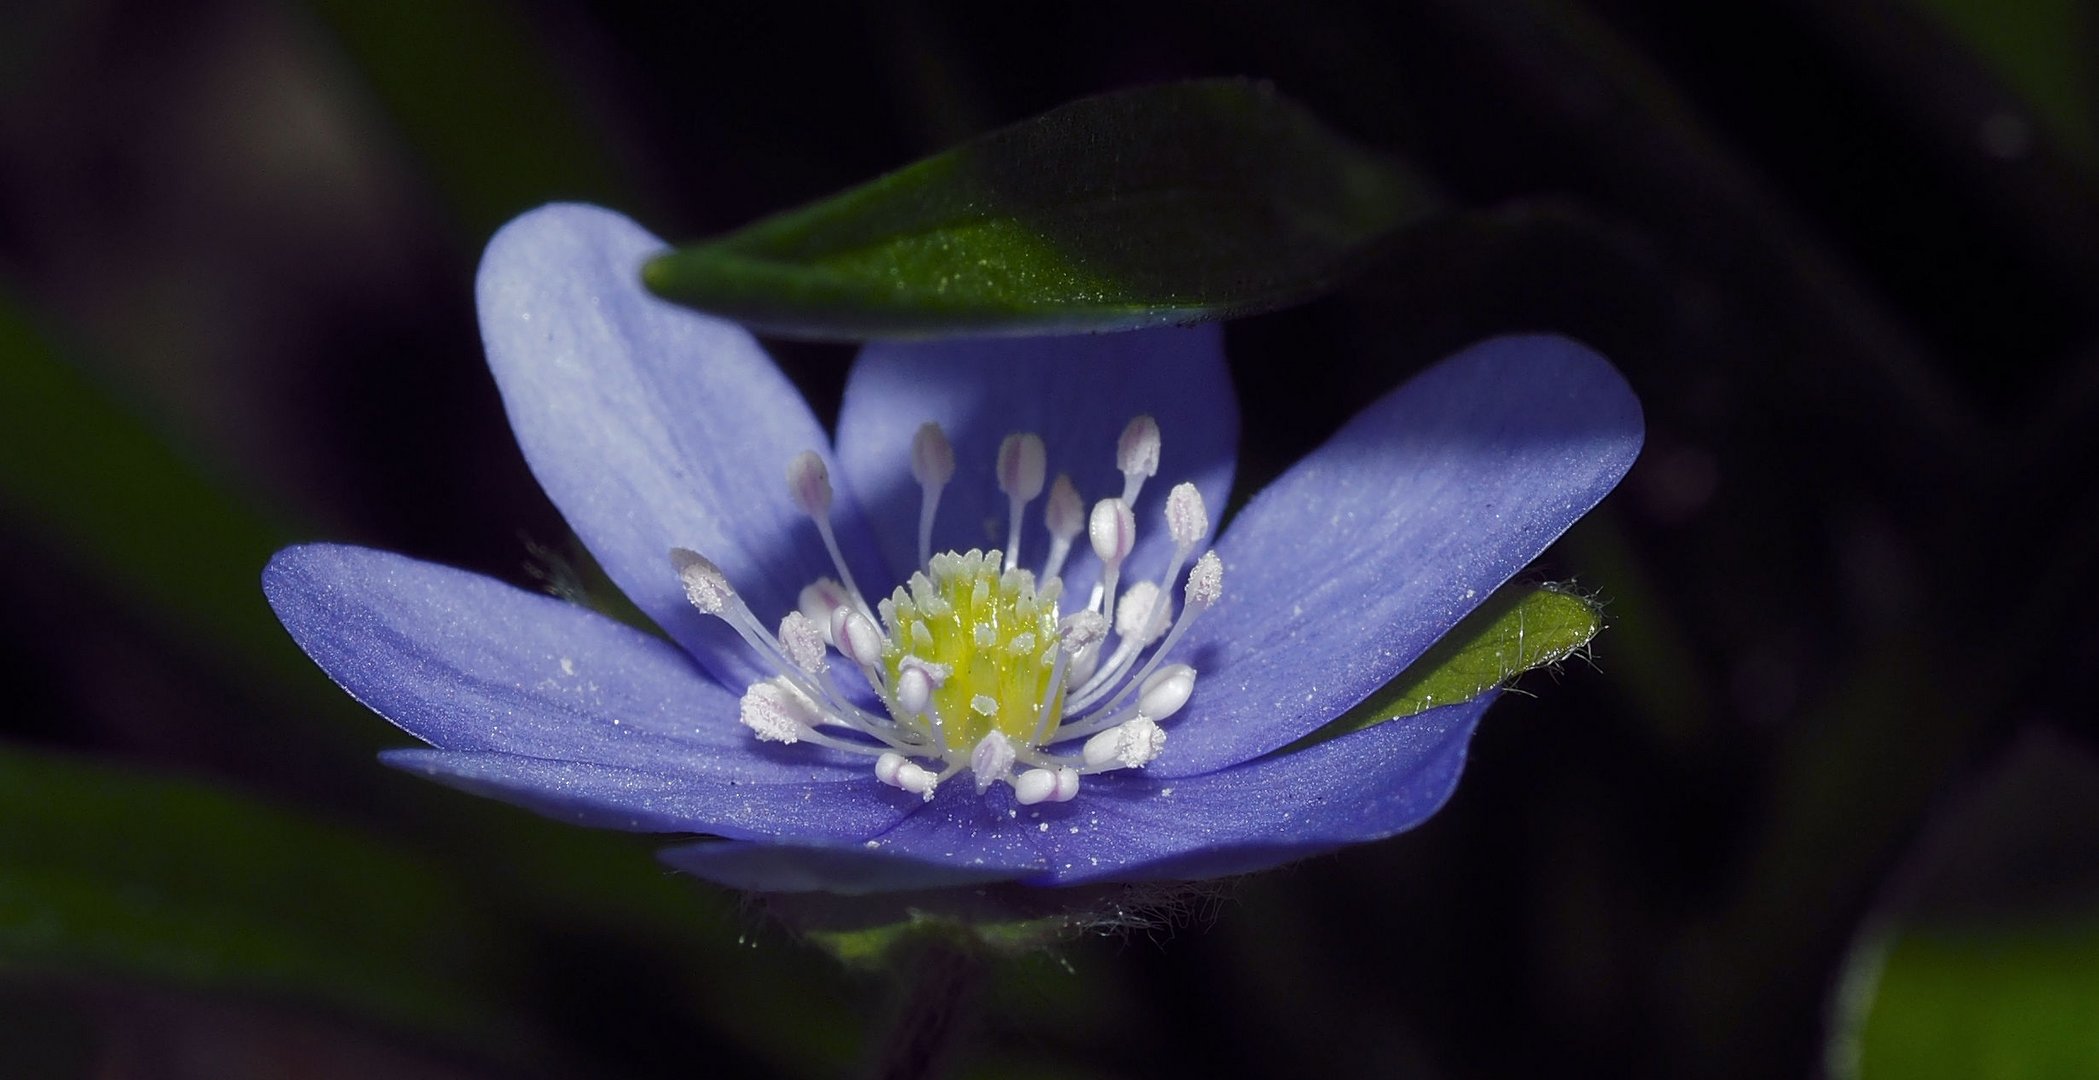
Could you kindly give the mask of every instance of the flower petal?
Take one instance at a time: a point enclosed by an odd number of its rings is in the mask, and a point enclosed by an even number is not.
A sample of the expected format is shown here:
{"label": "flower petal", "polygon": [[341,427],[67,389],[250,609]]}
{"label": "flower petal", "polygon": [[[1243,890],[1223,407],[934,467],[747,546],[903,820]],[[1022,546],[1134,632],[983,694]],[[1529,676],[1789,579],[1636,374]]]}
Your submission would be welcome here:
{"label": "flower petal", "polygon": [[[1067,472],[1087,503],[1120,494],[1124,483],[1116,466],[1116,444],[1127,422],[1143,413],[1155,417],[1162,435],[1161,467],[1137,501],[1138,545],[1129,560],[1126,581],[1161,574],[1173,546],[1162,523],[1165,494],[1183,479],[1195,483],[1217,516],[1229,491],[1238,437],[1238,407],[1223,356],[1221,328],[1213,325],[1067,337],[871,343],[862,351],[845,388],[838,429],[839,461],[899,579],[916,567],[920,491],[910,469],[912,438],[926,420],[940,423],[955,449],[956,471],[941,500],[934,551],[1003,548],[1007,539],[1008,503],[995,482],[995,461],[1006,435],[1032,431],[1046,442],[1049,477]],[[1040,568],[1049,543],[1039,498],[1028,508],[1021,545],[1024,566]],[[1066,575],[1067,595],[1085,596],[1098,574],[1082,534]]]}
{"label": "flower petal", "polygon": [[948,888],[1016,879],[1040,869],[1041,863],[1032,854],[1013,865],[991,863],[959,865],[867,848],[862,841],[843,845],[761,844],[711,841],[666,848],[659,855],[672,867],[728,887],[761,892],[823,892],[852,895]]}
{"label": "flower petal", "polygon": [[[515,218],[489,242],[476,285],[483,338],[514,432],[538,482],[617,585],[648,615],[732,686],[761,676],[727,627],[690,607],[667,557],[674,545],[699,551],[720,566],[759,617],[771,621],[793,608],[801,586],[833,571],[817,532],[786,494],[788,462],[803,449],[823,452],[829,440],[798,394],[746,331],[728,322],[674,306],[647,294],[639,282],[640,263],[665,245],[628,219],[597,207],[554,204]],[[855,572],[872,573],[880,565],[850,492],[840,491],[831,514]]]}
{"label": "flower petal", "polygon": [[471,573],[386,552],[339,545],[307,545],[279,551],[263,573],[264,589],[278,616],[302,648],[354,697],[414,736],[447,750],[490,751],[773,782],[866,782],[866,767],[819,753],[782,753],[758,743],[738,722],[738,697],[711,681],[677,647],[584,609]]}
{"label": "flower petal", "polygon": [[1033,883],[1067,885],[1106,880],[1125,881],[1195,880],[1260,870],[1350,844],[1388,837],[1418,824],[1441,808],[1455,788],[1476,723],[1496,695],[1491,693],[1473,701],[1443,707],[1329,740],[1304,750],[1196,777],[1172,779],[1125,773],[1091,778],[1077,799],[1036,814],[1023,810],[1019,824],[1036,824],[1051,875]]}
{"label": "flower petal", "polygon": [[1434,366],[1363,411],[1333,438],[1254,498],[1232,522],[1216,548],[1225,565],[1223,600],[1195,623],[1177,654],[1203,673],[1152,775],[1173,777],[1203,774],[1284,746],[1334,718],[1386,683],[1608,493],[1634,461],[1644,436],[1641,408],[1620,375],[1601,357],[1570,340],[1548,337],[1510,337],[1485,342]]}
{"label": "flower petal", "polygon": [[712,843],[671,849],[663,855],[674,866],[722,884],[765,891],[866,893],[942,887],[1014,879],[1037,885],[1073,885],[1093,882],[1195,880],[1250,872],[1406,830],[1435,813],[1454,791],[1476,723],[1497,695],[1492,694],[1327,741],[1304,750],[1189,779],[1167,780],[1132,771],[1090,777],[1071,803],[1017,807],[1006,797],[980,798],[966,782],[943,787],[937,799],[870,841],[758,847]]}
{"label": "flower petal", "polygon": [[501,753],[412,749],[382,752],[383,762],[477,795],[508,802],[553,818],[591,827],[641,832],[699,832],[746,840],[785,838],[838,839],[869,836],[882,830],[908,810],[911,797],[873,782],[847,783],[753,781],[714,776],[697,777],[681,770],[553,760]]}

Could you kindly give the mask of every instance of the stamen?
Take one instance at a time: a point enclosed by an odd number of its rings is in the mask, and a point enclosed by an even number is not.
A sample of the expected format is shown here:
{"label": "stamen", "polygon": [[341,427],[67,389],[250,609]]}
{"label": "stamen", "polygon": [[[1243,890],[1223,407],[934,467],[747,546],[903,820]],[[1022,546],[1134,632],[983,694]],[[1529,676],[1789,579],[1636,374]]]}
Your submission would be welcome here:
{"label": "stamen", "polygon": [[795,689],[812,701],[824,701],[825,716],[892,745],[904,745],[884,729],[893,729],[893,722],[867,712],[820,683],[788,655],[788,649],[763,626],[735,592],[719,567],[703,556],[684,548],[673,548],[670,558],[692,603],[704,613],[723,619],[760,658],[782,673]]}
{"label": "stamen", "polygon": [[[1102,708],[1111,709],[1134,689],[1144,684],[1199,614],[1214,604],[1221,595],[1222,564],[1215,551],[1204,553],[1190,573],[1188,583],[1184,591],[1184,608],[1161,644],[1152,652],[1150,657],[1132,680],[1124,685]],[[1085,710],[1090,703],[1082,692],[1081,700],[1068,707],[1074,710]]]}
{"label": "stamen", "polygon": [[798,608],[820,631],[826,644],[832,644],[830,628],[835,612],[849,603],[849,599],[842,585],[834,579],[824,577],[803,588],[798,597]]}
{"label": "stamen", "polygon": [[934,774],[897,753],[883,753],[877,760],[875,768],[876,776],[882,783],[921,795],[924,801],[930,802],[934,797],[939,780]]}
{"label": "stamen", "polygon": [[911,462],[913,476],[921,484],[922,498],[918,540],[918,565],[922,567],[929,562],[931,554],[931,537],[937,507],[943,488],[952,478],[955,471],[955,460],[951,444],[938,424],[928,421],[919,428],[913,439]]}
{"label": "stamen", "polygon": [[1172,600],[1158,585],[1149,581],[1138,581],[1127,589],[1117,606],[1115,624],[1117,634],[1125,647],[1136,649],[1150,644],[1162,634],[1171,616]]}
{"label": "stamen", "polygon": [[1034,805],[1047,801],[1068,802],[1077,794],[1080,784],[1079,773],[1071,767],[1062,766],[1055,769],[1032,769],[1022,773],[1013,782],[1016,802],[1022,805]]}
{"label": "stamen", "polygon": [[862,613],[870,611],[845,561],[829,519],[833,496],[827,467],[820,455],[813,451],[803,451],[791,461],[787,471],[787,479],[791,495],[796,503],[814,522],[851,601]]}
{"label": "stamen", "polygon": [[1162,753],[1167,734],[1150,718],[1141,714],[1137,717],[1093,736],[1083,745],[1082,756],[1089,771],[1097,771],[1141,767]]}
{"label": "stamen", "polygon": [[1019,565],[1019,544],[1023,511],[1027,504],[1042,493],[1046,472],[1046,452],[1041,437],[1031,433],[1010,434],[1003,440],[998,454],[996,473],[999,488],[1009,497],[1009,530],[1005,553],[1005,567],[1010,569]]}
{"label": "stamen", "polygon": [[1081,497],[1066,474],[1059,474],[1051,486],[1044,513],[1044,523],[1052,538],[1051,547],[1042,575],[1044,586],[1059,578],[1075,538],[1086,526],[1086,511]]}
{"label": "stamen", "polygon": [[1209,520],[1204,500],[1199,490],[1191,483],[1184,482],[1175,486],[1169,493],[1166,505],[1166,516],[1170,534],[1178,546],[1193,548],[1209,533]]}
{"label": "stamen", "polygon": [[1186,664],[1173,664],[1165,666],[1142,682],[1138,700],[1139,714],[1154,720],[1166,719],[1177,713],[1186,703],[1192,694],[1197,672]]}
{"label": "stamen", "polygon": [[1191,572],[1185,591],[1185,600],[1189,607],[1206,609],[1216,603],[1221,597],[1222,564],[1214,551],[1205,553]]}
{"label": "stamen", "polygon": [[1098,613],[1082,610],[1067,618],[1060,628],[1061,642],[1049,677],[1045,683],[1029,745],[1040,746],[1054,727],[1054,709],[1058,698],[1065,690],[1067,669],[1073,660],[1098,644],[1105,634],[1105,621]]}
{"label": "stamen", "polygon": [[1125,487],[1121,497],[1125,503],[1134,506],[1144,481],[1157,473],[1160,459],[1161,437],[1156,421],[1150,415],[1140,415],[1129,422],[1117,443],[1117,466],[1125,478]]}
{"label": "stamen", "polygon": [[1089,538],[1095,554],[1105,566],[1101,592],[1094,606],[1096,610],[1113,611],[1116,586],[1122,564],[1134,547],[1135,521],[1128,504],[1119,499],[1110,498],[1096,503],[1089,519]]}
{"label": "stamen", "polygon": [[[1156,640],[1167,629],[1172,607],[1170,598],[1166,604],[1132,609],[1126,604],[1117,607],[1118,648],[1099,669],[1084,680],[1075,698],[1074,708],[1082,709],[1126,674],[1140,649]],[[1168,567],[1155,586],[1140,583],[1131,587],[1132,594],[1145,587],[1164,597],[1197,544],[1208,534],[1209,524],[1205,502],[1198,489],[1185,481],[1173,488],[1168,497],[1165,512],[1170,534],[1176,542]]]}
{"label": "stamen", "polygon": [[970,760],[970,767],[974,775],[977,793],[981,796],[993,783],[1007,778],[1017,755],[1011,740],[1001,732],[994,730],[983,737],[972,752]]}
{"label": "stamen", "polygon": [[844,657],[864,670],[871,670],[878,667],[886,641],[870,619],[860,613],[849,608],[840,608],[834,613],[831,626],[833,643]]}
{"label": "stamen", "polygon": [[740,722],[754,732],[761,741],[766,741],[794,744],[811,731],[815,719],[790,692],[774,681],[753,683],[743,696],[740,705]]}
{"label": "stamen", "polygon": [[811,619],[800,611],[792,611],[783,618],[777,635],[788,658],[798,668],[813,675],[820,674],[828,667],[825,657],[826,642],[823,633]]}
{"label": "stamen", "polygon": [[732,586],[717,565],[696,552],[682,548],[673,548],[669,556],[690,601],[703,614],[721,616],[738,600]]}
{"label": "stamen", "polygon": [[894,691],[898,707],[908,715],[923,715],[930,703],[933,684],[930,675],[920,666],[906,666],[899,672]]}
{"label": "stamen", "polygon": [[1156,721],[1165,720],[1178,712],[1186,703],[1192,693],[1197,673],[1185,664],[1168,665],[1133,685],[1140,686],[1137,702],[1119,707],[1096,709],[1086,714],[1083,719],[1061,725],[1050,738],[1050,743],[1064,743],[1109,729],[1140,716]]}
{"label": "stamen", "polygon": [[[1172,599],[1153,582],[1141,581],[1131,585],[1117,605],[1115,624],[1119,642],[1112,655],[1083,678],[1072,699],[1072,708],[1082,710],[1129,670],[1139,652],[1158,639],[1165,629],[1172,612]],[[1176,565],[1170,572],[1179,572]]]}

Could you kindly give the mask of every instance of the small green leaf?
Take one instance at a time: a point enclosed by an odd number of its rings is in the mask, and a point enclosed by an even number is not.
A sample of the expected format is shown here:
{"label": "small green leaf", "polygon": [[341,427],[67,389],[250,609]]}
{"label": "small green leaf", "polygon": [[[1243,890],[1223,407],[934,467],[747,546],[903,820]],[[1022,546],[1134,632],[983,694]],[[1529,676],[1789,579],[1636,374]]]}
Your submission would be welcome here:
{"label": "small green leaf", "polygon": [[1014,334],[1116,330],[1219,318],[1278,307],[1316,293],[1363,260],[1374,244],[1430,207],[1425,189],[1393,164],[1351,144],[1264,84],[1233,79],[1171,84],[1083,99],[974,140],[819,203],[766,219],[722,238],[661,256],[643,268],[648,287],[671,299],[787,336],[840,339],[961,333]]}
{"label": "small green leaf", "polygon": [[1601,630],[1601,611],[1588,599],[1554,586],[1512,585],[1499,590],[1391,682],[1339,718],[1294,745],[1294,749],[1389,721],[1415,715],[1433,707],[1470,700],[1526,671],[1562,661],[1584,647]]}
{"label": "small green leaf", "polygon": [[224,992],[286,994],[428,1032],[484,1035],[504,1029],[492,978],[500,956],[478,910],[438,867],[352,832],[323,825],[204,785],[11,748],[0,748],[0,971],[101,975]]}

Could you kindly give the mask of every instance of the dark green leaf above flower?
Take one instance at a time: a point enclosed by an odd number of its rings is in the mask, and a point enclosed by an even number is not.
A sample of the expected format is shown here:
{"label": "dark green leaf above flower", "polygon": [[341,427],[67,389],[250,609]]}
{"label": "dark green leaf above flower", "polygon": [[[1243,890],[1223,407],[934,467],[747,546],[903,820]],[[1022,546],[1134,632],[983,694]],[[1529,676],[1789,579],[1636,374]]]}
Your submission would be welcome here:
{"label": "dark green leaf above flower", "polygon": [[1425,188],[1396,165],[1351,143],[1266,85],[1242,80],[1205,80],[1089,97],[988,134],[826,200],[766,219],[726,236],[659,256],[644,267],[645,283],[662,296],[782,335],[832,339],[1127,329],[1207,320],[1279,307],[1319,292],[1360,263],[1382,239],[1432,205]]}

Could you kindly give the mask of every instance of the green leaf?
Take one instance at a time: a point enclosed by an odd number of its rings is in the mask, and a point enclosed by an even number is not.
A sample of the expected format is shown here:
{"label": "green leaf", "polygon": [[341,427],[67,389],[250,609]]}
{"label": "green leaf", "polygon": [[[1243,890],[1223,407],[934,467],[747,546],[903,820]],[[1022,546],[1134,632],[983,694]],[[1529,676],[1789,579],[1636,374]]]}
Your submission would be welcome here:
{"label": "green leaf", "polygon": [[494,977],[500,955],[478,909],[438,867],[347,830],[327,826],[204,785],[102,766],[56,755],[0,747],[0,971],[102,975],[214,991],[296,996],[427,1032],[486,1035],[503,1028]]}
{"label": "green leaf", "polygon": [[1553,585],[1508,585],[1497,591],[1396,678],[1351,710],[1290,748],[1295,749],[1385,722],[1414,715],[1433,707],[1465,701],[1505,683],[1523,672],[1562,661],[1586,646],[1602,628],[1601,613],[1592,601]]}
{"label": "green leaf", "polygon": [[819,203],[775,216],[722,238],[658,257],[644,267],[644,281],[660,295],[782,335],[834,339],[964,333],[1007,334],[1117,330],[1220,318],[1278,307],[1318,292],[1366,258],[1375,244],[1431,205],[1424,188],[1400,169],[1348,142],[1264,84],[1234,79],[1171,84],[1083,99],[973,140]]}
{"label": "green leaf", "polygon": [[1903,932],[1886,954],[1856,1045],[1840,1049],[1835,1073],[1873,1080],[1884,1078],[1988,1077],[2009,1080],[2099,1075],[2099,936],[2099,919],[2076,920],[1962,930],[1945,928]]}

